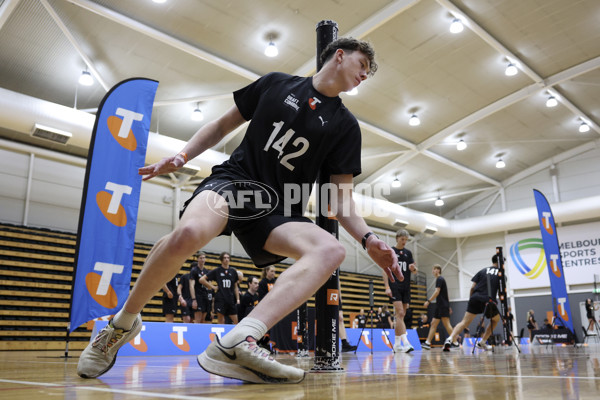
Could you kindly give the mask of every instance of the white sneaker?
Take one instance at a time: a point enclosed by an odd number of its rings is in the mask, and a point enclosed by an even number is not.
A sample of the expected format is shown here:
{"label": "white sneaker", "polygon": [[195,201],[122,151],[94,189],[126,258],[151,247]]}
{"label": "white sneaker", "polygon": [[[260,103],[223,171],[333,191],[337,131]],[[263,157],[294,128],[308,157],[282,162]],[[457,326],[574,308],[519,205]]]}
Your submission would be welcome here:
{"label": "white sneaker", "polygon": [[476,347],[485,351],[493,349],[492,348],[492,346],[485,343],[481,341],[479,341],[478,343],[477,341]]}
{"label": "white sneaker", "polygon": [[78,375],[84,378],[95,378],[107,372],[115,363],[119,348],[131,341],[138,335],[142,328],[142,320],[139,313],[132,327],[129,331],[113,327],[112,320],[97,335],[93,341],[84,350],[81,354],[79,360],[77,370]]}
{"label": "white sneaker", "polygon": [[272,357],[269,351],[258,346],[255,341],[244,340],[229,348],[222,345],[217,336],[204,352],[197,357],[199,365],[208,372],[213,374],[254,383],[299,383],[305,378],[305,370],[279,363]]}
{"label": "white sneaker", "polygon": [[403,351],[405,353],[409,353],[413,351],[414,351],[414,347],[412,345],[408,344],[407,346],[404,346]]}

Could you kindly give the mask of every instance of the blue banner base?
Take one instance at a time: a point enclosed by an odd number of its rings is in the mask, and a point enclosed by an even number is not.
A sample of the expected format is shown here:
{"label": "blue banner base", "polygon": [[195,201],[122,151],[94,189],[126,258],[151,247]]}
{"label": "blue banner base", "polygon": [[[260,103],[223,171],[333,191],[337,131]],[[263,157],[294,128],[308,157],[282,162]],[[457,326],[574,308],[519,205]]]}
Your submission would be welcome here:
{"label": "blue banner base", "polygon": [[[222,337],[232,329],[235,325],[201,324],[169,323],[152,322],[144,322],[141,333],[133,340],[122,347],[119,351],[119,356],[161,356],[184,355],[196,355],[202,353],[215,337]],[[358,345],[357,352],[384,351],[391,351],[395,338],[393,329],[346,329],[348,342],[353,345]],[[416,330],[410,328],[407,332],[408,338],[415,350],[422,350]],[[95,321],[92,333],[92,339],[96,336],[97,332],[106,326],[109,321]]]}

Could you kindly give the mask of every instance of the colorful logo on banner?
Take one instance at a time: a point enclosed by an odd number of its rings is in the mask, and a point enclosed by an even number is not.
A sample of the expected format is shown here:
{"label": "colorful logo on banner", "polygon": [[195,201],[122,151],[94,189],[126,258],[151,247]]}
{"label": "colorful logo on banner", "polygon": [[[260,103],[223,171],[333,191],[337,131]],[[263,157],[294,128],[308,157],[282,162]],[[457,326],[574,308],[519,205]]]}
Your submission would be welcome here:
{"label": "colorful logo on banner", "polygon": [[129,292],[137,217],[142,179],[137,170],[144,165],[153,104],[158,82],[146,79],[137,78],[124,81],[113,87],[103,99],[98,110],[90,145],[79,224],[76,259],[76,270],[71,311],[70,330],[96,317],[114,313],[124,304]]}
{"label": "colorful logo on banner", "polygon": [[574,332],[569,302],[563,270],[559,243],[553,215],[548,202],[544,195],[540,192],[534,189],[534,194],[538,215],[538,220],[542,237],[545,255],[549,265],[548,269],[553,302],[553,309],[565,326]]}
{"label": "colorful logo on banner", "polygon": [[[527,238],[515,242],[510,248],[510,256],[516,268],[521,274],[529,279],[535,279],[542,274],[546,266],[545,254],[542,239],[532,238]],[[536,259],[532,267],[525,259],[531,259],[532,257]]]}

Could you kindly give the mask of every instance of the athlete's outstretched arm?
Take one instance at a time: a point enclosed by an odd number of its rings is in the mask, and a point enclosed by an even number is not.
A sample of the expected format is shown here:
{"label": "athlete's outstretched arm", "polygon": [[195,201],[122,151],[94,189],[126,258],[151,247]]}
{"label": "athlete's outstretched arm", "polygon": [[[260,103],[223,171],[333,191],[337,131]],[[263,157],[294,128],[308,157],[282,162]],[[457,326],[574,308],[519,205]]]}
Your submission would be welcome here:
{"label": "athlete's outstretched arm", "polygon": [[138,173],[144,176],[142,180],[147,180],[159,175],[176,171],[188,161],[194,158],[217,143],[230,132],[242,124],[247,121],[242,116],[237,107],[234,105],[218,119],[210,122],[201,127],[193,136],[179,153],[173,156],[164,158],[156,163],[140,168]]}
{"label": "athlete's outstretched arm", "polygon": [[[337,203],[332,205],[332,209],[340,223],[349,234],[362,244],[363,237],[371,230],[361,216],[356,213],[356,207],[352,197],[353,189],[353,178],[351,174],[339,174],[330,176],[333,187],[337,189]],[[381,267],[386,275],[392,282],[396,279],[402,281],[404,278],[398,264],[397,256],[391,247],[374,235],[370,235],[367,239],[366,244],[366,249],[369,255],[376,264]]]}

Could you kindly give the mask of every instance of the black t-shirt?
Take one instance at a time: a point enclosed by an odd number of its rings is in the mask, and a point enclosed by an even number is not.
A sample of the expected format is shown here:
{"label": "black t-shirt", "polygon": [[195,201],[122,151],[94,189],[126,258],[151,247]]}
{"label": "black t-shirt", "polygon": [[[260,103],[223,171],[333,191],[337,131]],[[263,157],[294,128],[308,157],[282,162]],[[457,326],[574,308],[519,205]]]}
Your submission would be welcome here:
{"label": "black t-shirt", "polygon": [[356,318],[358,322],[358,328],[363,328],[366,326],[367,320],[367,316],[363,314],[360,314],[356,316]]}
{"label": "black t-shirt", "polygon": [[300,202],[288,205],[289,209],[284,208],[285,184],[304,185],[305,190],[310,191],[322,167],[330,174],[351,174],[355,176],[360,174],[361,134],[357,120],[343,104],[339,97],[327,97],[316,91],[312,84],[312,77],[301,77],[280,73],[270,73],[234,93],[234,100],[243,117],[250,122],[243,140],[223,164],[213,167],[212,175],[237,179],[257,181],[270,187],[280,199],[276,207],[280,214],[287,210],[288,215],[303,216],[305,205]]}
{"label": "black t-shirt", "polygon": [[[182,297],[187,301],[191,301],[192,299],[191,293],[190,290],[190,275],[191,274],[187,273],[183,275],[182,275],[180,279],[179,284],[182,288],[181,293]],[[188,306],[192,306],[191,302]]]}
{"label": "black t-shirt", "polygon": [[199,282],[200,278],[206,275],[209,271],[205,268],[200,269],[197,264],[191,268],[190,275],[191,279],[195,281],[195,292],[197,299],[202,295],[206,295],[210,290]]}
{"label": "black t-shirt", "polygon": [[447,287],[445,279],[441,276],[439,276],[436,280],[436,288],[440,288],[440,292],[436,298],[436,303],[437,307],[449,307],[449,300]]}
{"label": "black t-shirt", "polygon": [[240,320],[249,314],[258,303],[259,302],[258,297],[258,293],[252,294],[247,290],[241,297],[240,302],[238,309],[238,320]]}
{"label": "black t-shirt", "polygon": [[[169,281],[168,281],[166,285],[169,290],[173,294],[173,298],[177,299],[177,290],[179,278],[179,276],[177,275],[174,277]],[[168,298],[167,294],[163,291],[163,297]]]}
{"label": "black t-shirt", "polygon": [[[482,269],[470,280],[476,284],[471,297],[479,300],[486,301],[490,298],[495,301],[496,299],[499,288],[499,283],[498,268],[494,266],[490,266]],[[488,276],[489,280],[490,290],[488,295]]]}
{"label": "black t-shirt", "polygon": [[384,311],[379,314],[379,324],[378,322],[379,327],[386,329],[387,329],[391,328],[389,320],[389,317],[391,317],[391,313],[389,312]]}
{"label": "black t-shirt", "polygon": [[411,251],[405,248],[401,249],[395,247],[391,247],[398,256],[398,263],[405,279],[401,282],[396,279],[394,282],[390,282],[389,281],[390,285],[395,285],[399,288],[405,290],[410,290],[411,278],[411,272],[409,268],[409,265],[414,263],[413,255]]}
{"label": "black t-shirt", "polygon": [[232,267],[226,269],[220,266],[206,273],[207,280],[217,282],[218,290],[215,296],[215,300],[222,300],[231,303],[235,303],[236,302],[234,289],[235,285],[238,280],[238,275],[236,270]]}
{"label": "black t-shirt", "polygon": [[258,295],[259,301],[263,299],[266,295],[272,288],[276,280],[276,278],[271,279],[263,278],[259,283],[258,291]]}

